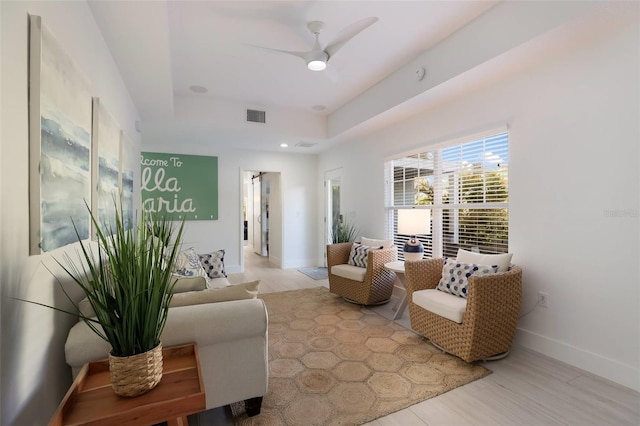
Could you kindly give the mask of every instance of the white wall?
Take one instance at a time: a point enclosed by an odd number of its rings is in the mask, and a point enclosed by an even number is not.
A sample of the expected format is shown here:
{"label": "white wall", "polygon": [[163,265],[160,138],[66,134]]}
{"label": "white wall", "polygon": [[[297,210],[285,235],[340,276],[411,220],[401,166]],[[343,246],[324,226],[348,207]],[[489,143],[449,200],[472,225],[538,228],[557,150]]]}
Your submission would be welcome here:
{"label": "white wall", "polygon": [[0,160],[0,253],[0,276],[2,325],[1,380],[2,401],[0,425],[45,425],[71,383],[71,373],[64,361],[64,336],[57,332],[54,326],[61,318],[52,311],[8,299],[8,297],[38,295],[44,304],[62,304],[54,288],[27,288],[20,284],[21,270],[29,258],[28,197],[28,68],[28,13],[40,15],[44,25],[50,30],[89,81],[93,95],[100,97],[112,116],[128,134],[134,143],[139,145],[139,136],[135,131],[137,113],[87,6],[85,2],[23,2],[1,1],[1,39]]}
{"label": "white wall", "polygon": [[[215,221],[191,221],[186,224],[184,240],[184,246],[193,246],[200,253],[221,249],[226,249],[225,264],[228,272],[240,272],[242,268],[242,208],[243,172],[248,171],[280,172],[280,192],[282,225],[282,269],[316,265],[316,254],[317,236],[315,232],[317,194],[316,189],[317,157],[312,155],[249,151],[233,149],[233,140],[185,123],[158,123],[144,122],[143,127],[142,151],[218,156],[218,191],[219,219]],[[275,242],[279,236],[272,236]]]}
{"label": "white wall", "polygon": [[[521,72],[502,82],[436,106],[398,124],[340,146],[320,156],[317,180],[321,182],[324,171],[343,167],[344,212],[354,211],[362,233],[374,236],[382,233],[384,224],[383,164],[386,159],[411,150],[507,123],[510,129],[510,248],[514,255],[513,261],[523,267],[524,299],[521,312],[529,310],[535,303],[538,291],[549,292],[549,309],[537,308],[520,320],[517,340],[520,344],[639,391],[640,340],[639,207],[640,74],[639,51],[640,30],[636,24],[582,45],[533,69]],[[318,197],[318,213],[322,212],[322,197]]]}

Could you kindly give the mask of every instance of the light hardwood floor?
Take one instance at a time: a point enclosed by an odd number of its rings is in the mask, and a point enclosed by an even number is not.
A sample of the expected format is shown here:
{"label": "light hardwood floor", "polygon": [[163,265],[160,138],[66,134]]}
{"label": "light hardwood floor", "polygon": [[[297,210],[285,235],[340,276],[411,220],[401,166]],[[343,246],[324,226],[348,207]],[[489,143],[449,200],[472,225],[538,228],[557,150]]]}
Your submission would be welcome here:
{"label": "light hardwood floor", "polygon": [[[640,425],[640,393],[631,390],[535,352],[516,346],[506,359],[483,364],[494,373],[487,377],[369,423],[368,426],[449,425],[613,425]],[[260,278],[260,293],[266,293],[322,286],[328,287],[328,280],[313,280],[295,269],[281,270],[247,248],[245,252],[245,272],[228,276],[232,284]],[[191,425],[233,425],[229,408],[221,408],[188,418]],[[374,308],[379,314],[392,319],[394,301]],[[407,311],[397,322],[410,329]]]}

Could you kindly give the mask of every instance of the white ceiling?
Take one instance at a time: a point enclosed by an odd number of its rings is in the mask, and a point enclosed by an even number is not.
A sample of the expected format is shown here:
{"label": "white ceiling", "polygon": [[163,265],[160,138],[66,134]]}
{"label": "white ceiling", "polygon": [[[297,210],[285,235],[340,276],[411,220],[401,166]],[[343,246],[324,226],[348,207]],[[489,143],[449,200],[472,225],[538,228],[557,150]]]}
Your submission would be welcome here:
{"label": "white ceiling", "polygon": [[[186,120],[198,128],[221,127],[231,136],[237,127],[237,139],[244,139],[244,148],[275,149],[281,140],[304,140],[316,142],[331,138],[327,127],[332,115],[406,66],[414,59],[450,36],[496,5],[496,1],[257,1],[115,1],[89,0],[89,5],[118,66],[144,123]],[[380,18],[377,22],[353,38],[330,60],[326,71],[316,72],[308,70],[303,60],[294,56],[260,49],[250,45],[295,51],[311,50],[314,38],[307,28],[307,22],[319,20],[327,24],[319,38],[323,47],[351,23],[370,16]],[[294,134],[283,129],[273,129],[256,139],[256,130],[246,131],[244,120],[238,120],[237,126],[217,123],[209,109],[215,104],[218,111],[226,106],[228,110],[254,108],[267,110],[267,120],[272,110],[282,118],[288,115],[299,122],[303,116],[322,124],[324,131]],[[202,86],[208,90],[204,94],[191,91],[190,86]],[[319,104],[327,109],[320,113],[312,108]],[[266,147],[265,138],[272,144]]]}

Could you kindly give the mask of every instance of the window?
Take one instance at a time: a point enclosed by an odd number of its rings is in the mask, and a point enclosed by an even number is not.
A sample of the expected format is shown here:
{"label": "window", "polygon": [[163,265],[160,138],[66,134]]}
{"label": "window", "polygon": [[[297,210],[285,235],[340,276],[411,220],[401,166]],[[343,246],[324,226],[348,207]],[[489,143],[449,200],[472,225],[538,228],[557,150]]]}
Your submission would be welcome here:
{"label": "window", "polygon": [[430,210],[430,226],[425,226],[431,233],[416,235],[425,248],[425,257],[456,257],[458,248],[485,253],[506,253],[508,249],[508,132],[502,131],[447,144],[431,149],[385,162],[387,223],[387,234],[400,249],[399,257],[403,259],[402,247],[411,235],[398,234],[398,210],[408,208]]}

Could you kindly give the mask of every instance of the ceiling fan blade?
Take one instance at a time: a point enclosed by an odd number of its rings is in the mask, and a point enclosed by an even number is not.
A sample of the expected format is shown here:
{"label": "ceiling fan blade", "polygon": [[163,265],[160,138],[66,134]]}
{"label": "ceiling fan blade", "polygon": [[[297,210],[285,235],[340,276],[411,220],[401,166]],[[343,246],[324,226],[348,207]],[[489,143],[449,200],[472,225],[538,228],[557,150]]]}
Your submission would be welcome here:
{"label": "ceiling fan blade", "polygon": [[296,56],[303,59],[303,60],[307,61],[309,56],[309,52],[302,52],[290,51],[272,48],[261,46],[251,44],[247,44],[245,45],[264,50],[265,50],[278,53],[282,53],[291,55]]}
{"label": "ceiling fan blade", "polygon": [[345,28],[340,32],[335,40],[328,44],[324,50],[330,58],[351,39],[374,23],[378,21],[378,17],[368,17],[353,23]]}

